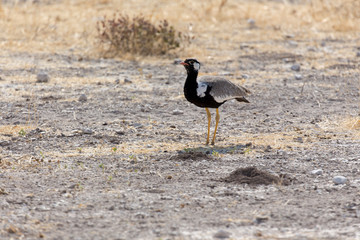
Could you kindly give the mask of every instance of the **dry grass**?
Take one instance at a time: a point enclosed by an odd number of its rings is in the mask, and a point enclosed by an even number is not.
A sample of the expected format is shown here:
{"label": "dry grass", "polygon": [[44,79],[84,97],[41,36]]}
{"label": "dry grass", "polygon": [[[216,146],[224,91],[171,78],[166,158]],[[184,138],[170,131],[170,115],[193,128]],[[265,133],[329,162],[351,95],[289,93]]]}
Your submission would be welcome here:
{"label": "dry grass", "polygon": [[[65,0],[60,3],[48,4],[36,4],[31,2],[12,4],[8,3],[0,6],[0,26],[2,30],[0,34],[0,45],[2,49],[36,52],[38,51],[51,52],[65,51],[70,49],[81,54],[90,55],[97,55],[98,43],[96,37],[96,22],[106,15],[111,16],[116,9],[131,16],[141,13],[154,21],[166,19],[180,31],[195,35],[197,39],[192,47],[179,55],[200,54],[207,48],[214,48],[231,49],[241,41],[257,41],[273,39],[283,39],[285,34],[293,34],[296,39],[304,39],[332,37],[351,38],[357,35],[360,30],[360,19],[359,14],[360,2],[355,0],[319,0],[305,1],[301,4],[292,4],[285,2],[228,1],[221,0],[203,1],[158,1],[145,2],[137,0],[127,1],[103,0],[77,1]],[[255,20],[257,28],[250,30],[247,22],[250,18]]]}

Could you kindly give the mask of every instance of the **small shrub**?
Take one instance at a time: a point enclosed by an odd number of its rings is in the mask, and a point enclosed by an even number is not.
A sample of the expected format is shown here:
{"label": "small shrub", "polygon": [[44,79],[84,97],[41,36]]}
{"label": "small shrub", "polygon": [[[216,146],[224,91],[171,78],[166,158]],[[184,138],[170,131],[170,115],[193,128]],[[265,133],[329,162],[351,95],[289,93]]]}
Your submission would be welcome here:
{"label": "small shrub", "polygon": [[127,16],[119,14],[114,14],[113,19],[109,19],[105,18],[97,22],[98,35],[102,44],[107,46],[106,53],[114,56],[126,53],[144,55],[163,55],[174,49],[179,48],[181,43],[190,43],[191,38],[174,29],[174,27],[169,25],[168,20],[163,20],[157,25],[155,25],[142,16],[136,16],[131,19]]}

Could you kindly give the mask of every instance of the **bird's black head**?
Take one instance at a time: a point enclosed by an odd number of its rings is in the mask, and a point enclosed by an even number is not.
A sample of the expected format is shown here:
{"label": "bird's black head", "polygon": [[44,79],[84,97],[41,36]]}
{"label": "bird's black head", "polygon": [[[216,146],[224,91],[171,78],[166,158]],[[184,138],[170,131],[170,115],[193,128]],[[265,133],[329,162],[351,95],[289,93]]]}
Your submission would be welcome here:
{"label": "bird's black head", "polygon": [[194,71],[198,72],[200,68],[200,62],[199,62],[195,59],[188,59],[184,60],[186,61],[179,63],[183,65],[188,72],[190,71]]}

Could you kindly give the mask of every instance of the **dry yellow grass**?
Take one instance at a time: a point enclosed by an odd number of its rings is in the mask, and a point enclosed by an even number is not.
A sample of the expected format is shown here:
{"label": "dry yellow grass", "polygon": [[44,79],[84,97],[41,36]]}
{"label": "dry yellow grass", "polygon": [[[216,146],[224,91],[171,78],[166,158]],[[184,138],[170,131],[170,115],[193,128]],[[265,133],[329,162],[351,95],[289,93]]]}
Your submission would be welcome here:
{"label": "dry yellow grass", "polygon": [[[219,48],[230,51],[240,41],[257,41],[273,39],[283,39],[285,34],[292,34],[297,39],[317,39],[327,37],[351,38],[358,35],[360,28],[360,19],[359,15],[360,2],[355,0],[319,0],[305,1],[301,4],[292,4],[285,2],[261,2],[228,0],[196,1],[187,0],[181,1],[164,1],[158,0],[149,2],[136,0],[128,1],[102,0],[79,1],[65,0],[60,3],[48,4],[35,4],[30,1],[25,3],[7,4],[0,5],[0,26],[2,30],[0,34],[0,45],[2,49],[36,52],[57,52],[71,49],[75,52],[87,55],[98,54],[96,22],[105,15],[111,16],[116,9],[131,16],[141,13],[154,21],[166,19],[179,30],[197,36],[193,46],[181,54],[186,56],[190,54],[205,56],[210,53],[203,51],[208,48]],[[250,30],[247,22],[250,18],[256,21],[257,30]]]}

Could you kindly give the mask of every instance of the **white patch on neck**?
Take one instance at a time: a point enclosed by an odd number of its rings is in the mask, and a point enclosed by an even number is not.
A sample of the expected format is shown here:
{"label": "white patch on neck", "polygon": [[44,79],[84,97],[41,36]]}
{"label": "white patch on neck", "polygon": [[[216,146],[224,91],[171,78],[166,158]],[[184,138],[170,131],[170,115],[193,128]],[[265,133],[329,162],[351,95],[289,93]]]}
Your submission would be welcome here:
{"label": "white patch on neck", "polygon": [[198,71],[200,68],[200,64],[196,62],[193,64],[195,70]]}
{"label": "white patch on neck", "polygon": [[205,95],[207,88],[207,84],[202,82],[198,83],[198,86],[196,90],[197,90],[197,95],[200,97],[205,97]]}

